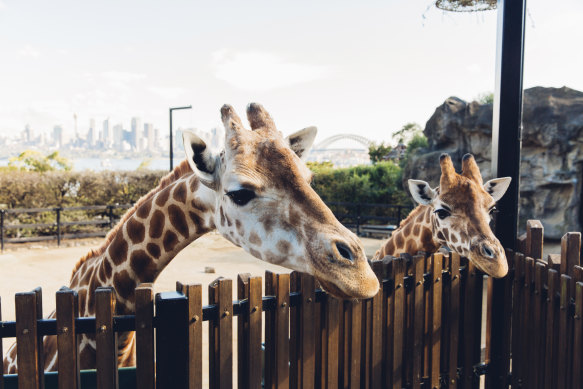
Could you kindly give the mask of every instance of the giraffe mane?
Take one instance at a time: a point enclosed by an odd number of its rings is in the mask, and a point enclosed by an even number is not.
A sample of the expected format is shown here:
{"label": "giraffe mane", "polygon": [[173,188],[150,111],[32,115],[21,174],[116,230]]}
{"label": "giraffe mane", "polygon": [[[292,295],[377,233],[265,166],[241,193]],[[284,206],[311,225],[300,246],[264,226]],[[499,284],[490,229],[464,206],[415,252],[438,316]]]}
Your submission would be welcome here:
{"label": "giraffe mane", "polygon": [[140,198],[132,207],[127,210],[120,220],[106,236],[104,241],[100,247],[96,249],[92,249],[76,263],[72,272],[71,280],[72,279],[81,266],[88,260],[94,258],[103,254],[125,222],[132,216],[141,205],[149,200],[157,193],[185,175],[192,173],[192,169],[186,159],[180,162],[171,172],[161,178],[159,184],[153,189],[145,195]]}

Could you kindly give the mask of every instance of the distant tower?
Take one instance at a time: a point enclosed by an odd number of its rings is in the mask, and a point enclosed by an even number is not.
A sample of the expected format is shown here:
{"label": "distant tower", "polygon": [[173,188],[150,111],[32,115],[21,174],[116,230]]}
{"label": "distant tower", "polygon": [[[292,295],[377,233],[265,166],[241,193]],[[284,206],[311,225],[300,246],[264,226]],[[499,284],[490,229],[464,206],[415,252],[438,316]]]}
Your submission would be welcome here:
{"label": "distant tower", "polygon": [[142,130],[141,122],[140,118],[134,116],[131,120],[131,133],[130,144],[132,148],[139,151],[139,147],[140,143],[139,140],[142,136],[142,134],[140,134],[141,128]]}
{"label": "distant tower", "polygon": [[56,147],[59,148],[63,146],[63,141],[62,143],[63,137],[63,130],[61,126],[57,125],[53,127],[53,141]]}
{"label": "distant tower", "polygon": [[96,136],[95,121],[92,117],[90,120],[89,130],[87,134],[87,138],[86,141],[89,146],[94,146],[96,142]]}
{"label": "distant tower", "polygon": [[103,121],[103,126],[102,137],[101,141],[102,141],[104,147],[106,148],[110,146],[112,141],[111,136],[109,124],[109,118],[108,118]]}

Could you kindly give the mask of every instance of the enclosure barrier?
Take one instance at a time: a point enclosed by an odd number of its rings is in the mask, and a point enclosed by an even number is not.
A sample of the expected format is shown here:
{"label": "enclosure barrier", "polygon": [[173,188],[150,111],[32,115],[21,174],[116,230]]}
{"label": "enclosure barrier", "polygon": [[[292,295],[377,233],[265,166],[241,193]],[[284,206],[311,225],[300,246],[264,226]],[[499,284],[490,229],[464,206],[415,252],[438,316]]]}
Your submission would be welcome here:
{"label": "enclosure barrier", "polygon": [[[471,263],[455,254],[442,254],[390,257],[373,263],[373,269],[381,281],[382,289],[374,298],[362,301],[340,301],[318,289],[314,278],[301,273],[281,274],[265,272],[265,296],[261,277],[239,275],[236,286],[237,300],[233,301],[232,280],[219,278],[208,286],[209,305],[202,306],[202,286],[177,284],[177,291],[153,295],[152,284],[143,284],[136,289],[136,316],[115,316],[114,292],[106,287],[96,290],[96,318],[78,318],[75,292],[62,288],[57,294],[56,319],[41,319],[41,290],[16,295],[16,322],[0,322],[0,337],[17,337],[19,348],[19,376],[5,376],[4,388],[33,388],[42,387],[42,335],[57,335],[59,355],[68,356],[59,362],[58,383],[60,388],[78,388],[81,379],[84,388],[203,388],[203,322],[208,320],[208,376],[211,388],[232,388],[236,381],[238,388],[479,388],[480,377],[485,376],[487,387],[540,388],[583,388],[581,372],[583,294],[582,269],[579,265],[580,233],[569,233],[563,237],[561,255],[550,255],[548,263],[542,261],[542,227],[539,222],[529,221],[526,238],[521,239],[521,253],[506,252],[511,266],[508,276],[501,281],[505,294],[505,306],[487,309],[504,311],[502,339],[491,339],[491,320],[484,322],[482,312],[483,276]],[[118,370],[116,362],[116,333],[136,330],[137,368]],[[79,373],[77,348],[78,334],[88,333],[95,337],[97,348],[97,370]],[[489,348],[494,341],[505,345],[504,361],[493,371]],[[56,382],[55,372],[44,376],[49,389]],[[233,317],[237,317],[237,343],[233,343]],[[485,324],[486,338],[480,335]],[[233,347],[238,347],[235,361]],[[232,374],[237,363],[237,375]]]}

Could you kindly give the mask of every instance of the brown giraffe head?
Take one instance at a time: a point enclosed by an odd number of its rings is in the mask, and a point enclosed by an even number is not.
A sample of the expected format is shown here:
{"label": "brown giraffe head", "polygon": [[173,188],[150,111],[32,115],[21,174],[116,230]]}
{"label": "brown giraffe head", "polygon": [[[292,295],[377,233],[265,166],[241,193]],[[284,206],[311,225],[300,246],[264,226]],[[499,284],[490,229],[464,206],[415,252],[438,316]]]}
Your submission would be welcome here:
{"label": "brown giraffe head", "polygon": [[225,129],[225,149],[217,154],[213,154],[202,139],[191,133],[185,133],[183,138],[188,161],[203,185],[210,189],[214,199],[215,208],[214,217],[218,231],[230,241],[262,260],[314,275],[329,292],[343,298],[367,298],[376,294],[379,284],[367,261],[363,248],[358,238],[338,221],[310,185],[312,174],[300,157],[307,155],[316,135],[316,127],[306,128],[285,138],[281,135],[267,111],[260,104],[252,103],[247,106],[247,116],[251,130],[246,129],[232,107],[227,104],[220,109]]}
{"label": "brown giraffe head", "polygon": [[441,172],[440,185],[434,191],[425,181],[415,180],[409,180],[409,188],[413,197],[418,203],[431,206],[434,210],[431,217],[432,221],[434,240],[469,259],[480,269],[489,275],[495,277],[503,277],[507,274],[508,266],[504,249],[490,228],[491,215],[496,210],[495,205],[506,191],[511,181],[510,177],[492,179],[484,184],[478,167],[472,155],[468,154],[464,155],[462,162],[462,174],[456,173],[450,157],[444,153],[440,157]]}

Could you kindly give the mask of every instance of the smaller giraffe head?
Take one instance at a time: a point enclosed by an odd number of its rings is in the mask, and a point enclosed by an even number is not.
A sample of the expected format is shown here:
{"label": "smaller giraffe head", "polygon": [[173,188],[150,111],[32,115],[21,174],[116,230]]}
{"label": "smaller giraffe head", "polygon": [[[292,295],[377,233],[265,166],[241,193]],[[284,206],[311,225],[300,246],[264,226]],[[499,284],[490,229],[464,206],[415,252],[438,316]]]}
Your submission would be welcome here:
{"label": "smaller giraffe head", "polygon": [[306,156],[315,138],[316,127],[309,127],[284,138],[278,130],[268,112],[260,104],[252,103],[247,106],[247,117],[252,130],[246,129],[232,107],[227,105],[222,107],[221,114],[225,129],[225,149],[218,154],[213,154],[207,147],[203,140],[191,133],[185,133],[183,138],[188,161],[202,184],[207,187],[214,198],[214,223],[218,231],[226,238],[260,259],[296,270],[314,275],[329,292],[343,298],[367,298],[377,294],[379,283],[368,263],[360,240],[339,222],[310,185],[312,174],[301,158]]}
{"label": "smaller giraffe head", "polygon": [[507,274],[508,266],[504,249],[499,241],[494,235],[490,227],[491,215],[496,210],[495,204],[505,193],[511,181],[510,177],[492,179],[484,184],[478,167],[472,155],[467,153],[462,160],[462,174],[456,173],[450,157],[444,153],[440,157],[441,173],[440,186],[433,190],[425,181],[415,180],[409,180],[409,188],[413,197],[418,203],[430,206],[435,210],[432,214],[433,236],[436,241],[470,260],[481,270],[493,277],[503,277]]}

